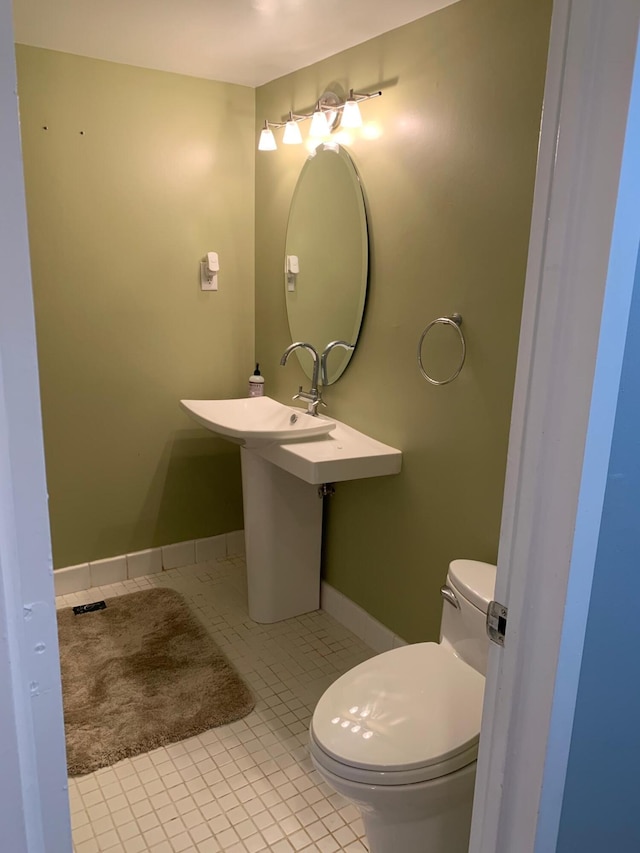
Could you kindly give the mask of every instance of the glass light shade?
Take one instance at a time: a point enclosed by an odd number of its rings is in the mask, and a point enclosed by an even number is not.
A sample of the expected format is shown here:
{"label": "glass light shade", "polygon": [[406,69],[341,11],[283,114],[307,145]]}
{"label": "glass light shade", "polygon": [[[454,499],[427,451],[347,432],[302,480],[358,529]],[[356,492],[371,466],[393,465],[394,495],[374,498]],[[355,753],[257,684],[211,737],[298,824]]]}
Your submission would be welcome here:
{"label": "glass light shade", "polygon": [[330,130],[327,118],[325,114],[322,110],[317,110],[313,115],[309,132],[310,137],[322,137],[330,135]]}
{"label": "glass light shade", "polygon": [[303,140],[299,126],[297,122],[293,120],[286,121],[282,142],[286,144],[301,144]]}
{"label": "glass light shade", "polygon": [[277,150],[277,145],[272,131],[267,125],[261,132],[258,146],[258,150],[265,151]]}
{"label": "glass light shade", "polygon": [[345,102],[342,113],[341,126],[343,128],[358,128],[362,126],[362,119],[358,103],[353,99],[349,99]]}

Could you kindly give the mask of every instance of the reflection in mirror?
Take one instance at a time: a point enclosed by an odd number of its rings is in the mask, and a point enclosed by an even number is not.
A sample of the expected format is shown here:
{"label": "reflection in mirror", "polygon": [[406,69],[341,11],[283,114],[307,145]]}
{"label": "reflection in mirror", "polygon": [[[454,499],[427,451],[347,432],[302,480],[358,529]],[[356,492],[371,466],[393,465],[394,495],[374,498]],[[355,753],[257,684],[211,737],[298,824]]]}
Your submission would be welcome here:
{"label": "reflection in mirror", "polygon": [[[336,347],[326,357],[326,384],[332,384],[342,375],[350,359],[360,330],[365,304],[368,273],[368,238],[364,198],[359,178],[352,160],[343,147],[320,145],[303,166],[292,199],[286,239],[285,278],[287,314],[292,341],[307,341],[320,353],[333,341],[346,341],[352,348]],[[303,354],[299,361],[307,376],[311,376],[312,362]]]}

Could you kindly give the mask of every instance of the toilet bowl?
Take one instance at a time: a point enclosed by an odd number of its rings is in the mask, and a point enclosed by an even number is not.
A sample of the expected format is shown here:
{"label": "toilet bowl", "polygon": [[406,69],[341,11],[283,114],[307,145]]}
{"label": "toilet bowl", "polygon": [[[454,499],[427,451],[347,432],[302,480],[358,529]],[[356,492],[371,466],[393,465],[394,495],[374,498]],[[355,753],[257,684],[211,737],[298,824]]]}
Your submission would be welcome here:
{"label": "toilet bowl", "polygon": [[469,560],[452,561],[444,588],[440,643],[411,644],[373,657],[346,673],[327,689],[316,706],[310,726],[310,753],[314,766],[331,787],[361,810],[370,853],[467,853],[468,847],[488,645],[484,625],[488,603],[493,597],[496,566]]}

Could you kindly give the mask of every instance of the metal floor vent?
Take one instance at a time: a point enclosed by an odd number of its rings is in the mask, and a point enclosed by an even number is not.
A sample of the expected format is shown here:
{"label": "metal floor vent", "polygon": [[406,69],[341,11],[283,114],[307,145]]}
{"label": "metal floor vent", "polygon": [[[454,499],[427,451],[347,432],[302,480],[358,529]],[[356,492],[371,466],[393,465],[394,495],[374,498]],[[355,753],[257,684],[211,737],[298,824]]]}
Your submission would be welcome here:
{"label": "metal floor vent", "polygon": [[72,608],[75,615],[78,615],[95,611],[105,609],[106,607],[106,602],[103,600],[83,605],[75,606]]}

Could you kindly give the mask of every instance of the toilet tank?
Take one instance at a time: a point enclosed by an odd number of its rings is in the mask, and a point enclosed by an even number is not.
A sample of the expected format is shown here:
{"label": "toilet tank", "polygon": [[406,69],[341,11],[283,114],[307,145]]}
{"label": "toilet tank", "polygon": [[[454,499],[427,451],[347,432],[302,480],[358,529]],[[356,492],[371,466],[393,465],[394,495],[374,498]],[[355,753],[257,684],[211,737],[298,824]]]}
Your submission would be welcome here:
{"label": "toilet tank", "polygon": [[479,561],[459,559],[450,563],[446,584],[442,589],[443,603],[440,638],[441,644],[450,647],[454,653],[477,671],[485,676],[489,642],[485,626],[488,603],[493,599],[496,575],[496,566]]}

